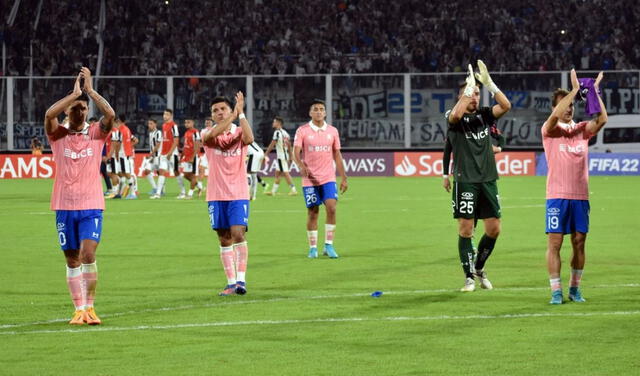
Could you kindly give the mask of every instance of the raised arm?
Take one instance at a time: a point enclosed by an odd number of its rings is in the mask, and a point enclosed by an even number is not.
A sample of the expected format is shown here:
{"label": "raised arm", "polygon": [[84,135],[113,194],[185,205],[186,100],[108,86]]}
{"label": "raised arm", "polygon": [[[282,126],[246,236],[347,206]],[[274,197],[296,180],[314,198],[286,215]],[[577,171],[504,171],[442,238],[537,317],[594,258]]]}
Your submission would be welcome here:
{"label": "raised arm", "polygon": [[476,83],[473,71],[471,64],[469,64],[468,69],[469,73],[466,79],[466,86],[463,93],[460,97],[457,102],[453,108],[450,112],[448,118],[449,124],[455,124],[459,123],[463,116],[468,106],[472,99],[472,97],[477,89]]}
{"label": "raised arm", "polygon": [[477,64],[480,72],[475,74],[477,80],[481,82],[488,90],[495,99],[497,104],[492,107],[492,113],[495,118],[498,119],[511,109],[511,104],[506,96],[496,85],[493,81],[489,74],[488,70],[486,66],[482,60],[478,60]]}
{"label": "raised arm", "polygon": [[82,73],[79,73],[75,80],[74,87],[72,93],[59,100],[55,103],[46,111],[44,124],[46,133],[49,135],[53,135],[57,131],[59,126],[58,117],[63,112],[82,94],[82,90],[80,86],[80,80],[82,77]]}
{"label": "raised arm", "polygon": [[547,120],[543,126],[542,131],[548,134],[554,132],[556,129],[558,121],[562,115],[568,108],[572,104],[575,97],[579,90],[580,85],[576,74],[575,69],[572,69],[570,74],[572,86],[572,90],[564,97],[558,102]]}
{"label": "raised arm", "polygon": [[100,121],[100,128],[103,133],[109,133],[113,127],[115,117],[115,113],[110,105],[98,92],[93,89],[92,83],[91,74],[90,70],[86,67],[81,67],[81,74],[84,79],[84,89],[87,94],[94,102],[100,111],[104,115]]}
{"label": "raised arm", "polygon": [[254,139],[253,132],[249,123],[245,116],[243,111],[244,107],[244,95],[240,90],[236,95],[236,102],[235,111],[239,118],[239,123],[242,130],[242,142],[246,145],[253,143]]}
{"label": "raised arm", "polygon": [[589,121],[585,129],[591,134],[595,134],[600,131],[607,121],[608,119],[607,111],[599,93],[599,86],[601,81],[603,77],[603,72],[600,72],[596,79],[594,85],[594,89],[598,98],[600,104],[601,112],[597,116],[597,117]]}

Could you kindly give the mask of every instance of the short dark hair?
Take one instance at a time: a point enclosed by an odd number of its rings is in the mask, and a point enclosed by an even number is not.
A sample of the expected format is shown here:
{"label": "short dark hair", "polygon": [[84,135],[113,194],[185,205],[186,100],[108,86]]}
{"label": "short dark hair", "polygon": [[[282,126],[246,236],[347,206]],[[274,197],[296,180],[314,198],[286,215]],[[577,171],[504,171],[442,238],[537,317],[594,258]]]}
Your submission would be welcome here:
{"label": "short dark hair", "polygon": [[562,98],[570,94],[569,93],[566,89],[558,88],[552,93],[551,100],[552,107],[556,106],[559,99],[557,98]]}
{"label": "short dark hair", "polygon": [[98,120],[98,118],[94,116],[95,117],[90,117],[88,120],[89,123],[97,122]]}
{"label": "short dark hair", "polygon": [[119,114],[118,117],[119,120],[124,123],[126,121],[126,117],[125,114]]}
{"label": "short dark hair", "polygon": [[213,99],[211,104],[212,106],[218,103],[224,102],[228,105],[230,109],[233,109],[233,106],[231,100],[224,96],[217,96],[214,98]]}
{"label": "short dark hair", "polygon": [[279,122],[282,125],[284,125],[284,121],[282,117],[278,116],[276,116],[275,115],[274,120]]}
{"label": "short dark hair", "polygon": [[310,108],[317,104],[322,104],[326,109],[326,105],[324,101],[320,99],[314,98],[311,103],[310,106]]}
{"label": "short dark hair", "polygon": [[167,108],[163,111],[166,112],[167,112],[173,115],[173,110],[169,108]]}
{"label": "short dark hair", "polygon": [[153,118],[149,118],[148,121],[150,121],[156,124],[157,124],[157,121]]}

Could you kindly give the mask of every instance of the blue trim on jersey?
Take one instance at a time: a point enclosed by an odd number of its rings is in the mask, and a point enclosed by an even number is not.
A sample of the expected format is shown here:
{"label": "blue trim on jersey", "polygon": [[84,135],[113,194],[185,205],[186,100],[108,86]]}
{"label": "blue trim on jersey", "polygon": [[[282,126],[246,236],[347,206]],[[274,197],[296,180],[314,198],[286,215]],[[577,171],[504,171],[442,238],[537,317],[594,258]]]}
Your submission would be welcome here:
{"label": "blue trim on jersey", "polygon": [[103,211],[99,209],[93,209],[89,210],[56,210],[56,225],[60,246],[63,251],[70,250],[79,250],[82,240],[88,239],[93,240],[99,243],[101,237],[103,217],[102,218]]}
{"label": "blue trim on jersey", "polygon": [[329,182],[319,186],[309,186],[303,187],[303,196],[307,209],[315,206],[319,206],[324,203],[328,199],[333,199],[338,200],[338,193],[337,186],[336,182]]}
{"label": "blue trim on jersey", "polygon": [[554,199],[547,199],[546,204],[546,233],[557,233],[570,234],[575,232],[588,233],[590,205],[588,200]]}
{"label": "blue trim on jersey", "polygon": [[208,201],[208,209],[211,227],[215,230],[222,229],[228,229],[232,226],[239,225],[248,226],[249,210],[249,200],[234,200],[230,201]]}

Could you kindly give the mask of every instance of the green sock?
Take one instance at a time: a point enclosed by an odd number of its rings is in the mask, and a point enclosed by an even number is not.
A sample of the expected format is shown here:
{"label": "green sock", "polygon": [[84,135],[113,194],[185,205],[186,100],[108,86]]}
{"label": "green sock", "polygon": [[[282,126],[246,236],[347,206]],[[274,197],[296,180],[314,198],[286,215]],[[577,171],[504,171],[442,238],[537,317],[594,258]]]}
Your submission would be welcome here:
{"label": "green sock", "polygon": [[496,241],[496,239],[490,237],[485,234],[481,239],[478,246],[478,255],[475,267],[476,270],[482,270],[484,267],[487,260],[491,254],[494,248]]}
{"label": "green sock", "polygon": [[474,253],[471,238],[466,238],[459,236],[459,240],[458,244],[459,254],[461,262],[465,275],[469,278],[473,278],[474,265],[473,261]]}

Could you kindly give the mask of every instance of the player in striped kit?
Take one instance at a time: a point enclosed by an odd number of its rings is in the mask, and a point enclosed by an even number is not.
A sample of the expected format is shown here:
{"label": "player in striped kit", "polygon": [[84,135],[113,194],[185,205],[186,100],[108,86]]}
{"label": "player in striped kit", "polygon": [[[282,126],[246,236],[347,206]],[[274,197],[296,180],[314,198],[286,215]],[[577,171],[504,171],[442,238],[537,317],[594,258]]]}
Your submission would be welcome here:
{"label": "player in striped kit", "polygon": [[157,129],[157,123],[155,119],[150,118],[147,122],[149,133],[149,154],[143,161],[143,176],[145,176],[149,182],[152,188],[151,195],[156,194],[157,186],[153,174],[154,173],[158,172],[158,160],[159,150],[162,140],[162,132]]}
{"label": "player in striped kit", "polygon": [[192,199],[193,197],[194,190],[197,186],[198,196],[200,196],[202,189],[202,184],[197,180],[198,152],[201,146],[201,141],[200,132],[195,127],[194,119],[186,119],[185,122],[186,131],[183,137],[183,147],[181,159],[181,165],[184,176],[190,183],[190,187],[186,199]]}
{"label": "player in striped kit", "polygon": [[543,144],[548,165],[546,192],[546,229],[548,244],[546,255],[551,291],[550,304],[563,304],[563,297],[561,283],[561,264],[560,251],[565,234],[570,234],[572,247],[570,287],[568,297],[573,302],[585,302],[579,287],[585,263],[585,244],[589,226],[589,214],[590,210],[588,181],[589,177],[588,158],[588,140],[597,134],[608,120],[607,111],[599,93],[599,85],[603,77],[602,71],[598,76],[593,87],[600,107],[595,118],[577,123],[573,121],[574,110],[573,101],[581,87],[575,71],[571,69],[572,90],[557,89],[552,95],[552,113],[542,127]]}
{"label": "player in striped kit", "polygon": [[290,159],[292,154],[292,148],[289,135],[287,131],[283,129],[284,121],[281,117],[277,116],[273,119],[272,127],[275,129],[272,140],[265,153],[266,157],[275,147],[277,162],[274,183],[270,192],[266,192],[267,195],[275,195],[277,192],[279,187],[280,177],[283,176],[290,187],[289,195],[296,195],[297,193],[296,188],[292,181],[289,171],[290,171]]}
{"label": "player in striped kit", "polygon": [[310,122],[299,127],[296,132],[294,143],[294,159],[301,172],[304,198],[307,209],[307,235],[310,248],[308,254],[308,258],[318,258],[317,246],[319,206],[324,203],[326,211],[324,254],[334,259],[339,257],[333,245],[336,223],[336,209],[338,197],[338,191],[336,181],[336,168],[341,177],[340,192],[345,193],[348,187],[347,178],[341,153],[339,135],[336,128],[326,123],[326,111],[324,102],[320,100],[315,100],[311,103],[309,114],[311,118]]}
{"label": "player in striped kit", "polygon": [[265,154],[261,147],[254,141],[248,147],[247,170],[251,200],[255,200],[257,195],[257,187],[258,183],[262,184],[263,188],[265,187],[266,183],[260,179],[258,173],[266,161]]}
{"label": "player in striped kit", "polygon": [[[217,232],[220,245],[220,256],[227,280],[227,285],[218,295],[223,296],[246,293],[246,273],[248,257],[248,248],[245,234],[248,225],[249,211],[249,192],[247,183],[245,162],[247,151],[247,146],[253,142],[253,132],[243,112],[244,104],[244,95],[240,91],[236,95],[236,106],[232,107],[230,100],[224,97],[215,97],[212,102],[212,118],[217,124],[204,133],[203,142],[210,169],[208,178],[207,193],[208,208],[211,227]],[[239,117],[239,127],[232,122]]]}
{"label": "player in striped kit", "polygon": [[[102,213],[105,207],[100,178],[100,166],[102,150],[113,126],[115,114],[109,103],[93,89],[91,74],[88,68],[83,67],[75,80],[73,91],[50,107],[45,114],[44,127],[51,146],[56,165],[56,174],[51,197],[51,209],[55,211],[58,240],[66,258],[67,283],[75,308],[74,316],[69,323],[75,325],[89,324],[96,325],[102,323],[94,308],[94,304],[97,282],[96,250],[101,237],[102,227]],[[104,116],[99,121],[91,124],[86,122],[89,109],[89,97]],[[59,124],[58,116],[64,112],[69,118],[68,127]]]}
{"label": "player in striped kit", "polygon": [[121,170],[119,160],[119,151],[121,147],[120,134],[118,130],[115,126],[115,121],[112,129],[107,141],[108,149],[106,159],[107,171],[112,183],[112,189],[106,197],[110,199],[114,198],[119,192],[119,186],[120,180],[119,175]]}
{"label": "player in striped kit", "polygon": [[159,159],[159,175],[156,193],[149,198],[154,199],[158,199],[161,197],[166,179],[169,175],[169,171],[173,171],[176,177],[180,190],[179,198],[184,198],[185,192],[183,178],[179,171],[179,155],[178,151],[179,137],[178,125],[173,120],[173,111],[170,109],[165,109],[162,117],[165,122],[162,126],[162,141]]}

